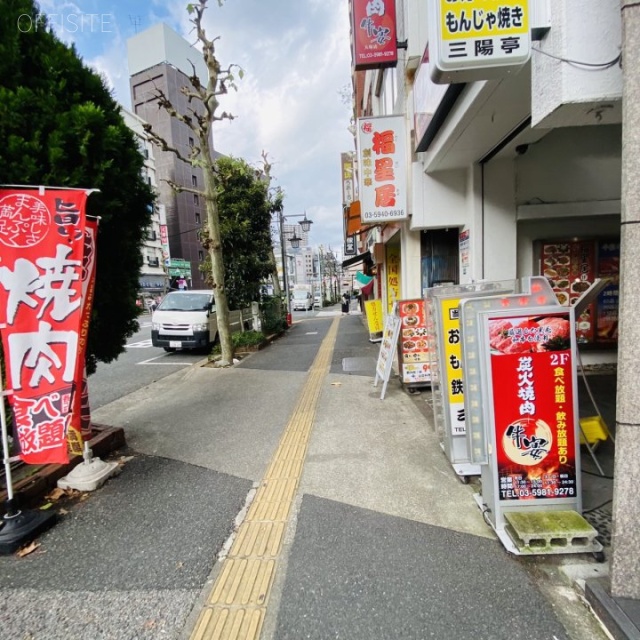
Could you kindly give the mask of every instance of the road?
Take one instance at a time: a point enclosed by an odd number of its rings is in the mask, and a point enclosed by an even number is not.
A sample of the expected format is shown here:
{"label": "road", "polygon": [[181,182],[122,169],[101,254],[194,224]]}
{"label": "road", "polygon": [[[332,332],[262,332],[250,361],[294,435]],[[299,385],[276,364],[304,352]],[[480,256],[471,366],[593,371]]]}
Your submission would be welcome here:
{"label": "road", "polygon": [[[125,352],[115,361],[107,364],[99,363],[96,371],[88,380],[91,410],[95,410],[186,367],[191,366],[206,357],[202,352],[191,352],[186,350],[167,353],[161,348],[153,347],[151,343],[151,315],[143,314],[140,318],[140,330],[128,340]],[[294,320],[317,316],[318,310],[294,312],[293,316]]]}

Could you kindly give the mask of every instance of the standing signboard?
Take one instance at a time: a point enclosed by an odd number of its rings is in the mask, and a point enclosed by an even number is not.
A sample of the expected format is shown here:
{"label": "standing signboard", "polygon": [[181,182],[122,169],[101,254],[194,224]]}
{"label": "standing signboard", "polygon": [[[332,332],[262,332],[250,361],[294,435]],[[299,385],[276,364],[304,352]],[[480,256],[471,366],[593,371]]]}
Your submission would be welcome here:
{"label": "standing signboard", "polygon": [[596,539],[597,533],[581,516],[581,491],[577,396],[575,309],[560,307],[547,279],[533,276],[522,283],[522,293],[461,302],[460,309],[463,331],[463,358],[465,370],[469,372],[465,408],[470,423],[468,436],[472,460],[481,464],[482,491],[475,499],[507,550],[517,554],[528,554],[600,552],[602,548]]}
{"label": "standing signboard", "polygon": [[397,312],[397,305],[394,303],[391,313],[387,315],[376,367],[376,375],[374,381],[374,386],[377,386],[378,380],[382,380],[383,384],[381,394],[381,399],[384,399],[387,384],[391,374],[395,350],[398,340],[401,324],[399,316]]}
{"label": "standing signboard", "polygon": [[515,291],[515,281],[498,281],[473,284],[430,288],[425,292],[433,316],[432,329],[433,334],[429,341],[432,345],[432,388],[434,396],[434,420],[442,439],[442,446],[455,472],[463,482],[467,482],[470,476],[480,475],[481,471],[480,466],[472,462],[469,455],[466,433],[465,404],[465,378],[462,355],[462,338],[459,314],[459,304],[462,299],[488,296]]}
{"label": "standing signboard", "polygon": [[431,379],[430,372],[430,358],[428,350],[425,303],[423,299],[414,299],[410,300],[401,300],[398,307],[401,324],[401,335],[398,345],[398,359],[401,372],[401,381],[410,391],[415,388],[428,385]]}

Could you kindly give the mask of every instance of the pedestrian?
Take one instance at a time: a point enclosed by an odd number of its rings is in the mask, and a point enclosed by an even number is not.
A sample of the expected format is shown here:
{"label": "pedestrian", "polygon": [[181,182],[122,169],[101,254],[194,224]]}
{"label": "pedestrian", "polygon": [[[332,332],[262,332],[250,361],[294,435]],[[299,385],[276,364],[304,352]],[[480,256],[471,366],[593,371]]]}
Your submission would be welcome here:
{"label": "pedestrian", "polygon": [[344,291],[342,298],[342,313],[345,314],[349,314],[350,297],[348,292]]}

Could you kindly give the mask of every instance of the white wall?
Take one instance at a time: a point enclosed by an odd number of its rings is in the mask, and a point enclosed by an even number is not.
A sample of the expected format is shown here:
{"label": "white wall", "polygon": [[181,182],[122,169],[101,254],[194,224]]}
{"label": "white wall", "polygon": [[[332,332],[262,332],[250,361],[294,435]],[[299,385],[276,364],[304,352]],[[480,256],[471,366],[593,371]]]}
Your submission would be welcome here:
{"label": "white wall", "polygon": [[[558,59],[595,63],[610,62],[621,50],[621,21],[620,0],[551,0],[551,29],[543,40],[534,44],[544,53],[533,50],[531,59],[532,71],[532,126],[550,127],[621,122],[620,104],[622,95],[622,70],[617,64],[608,69],[596,69],[563,62]],[[613,108],[605,108],[599,117],[592,109],[597,103],[611,103]]]}
{"label": "white wall", "polygon": [[425,174],[420,163],[412,163],[412,182],[414,187],[412,191],[412,207],[413,215],[410,228],[417,229],[459,227],[463,226],[469,222],[469,215],[468,202],[466,197],[467,185],[467,168],[461,169]]}
{"label": "white wall", "polygon": [[518,204],[533,204],[599,201],[621,199],[621,127],[616,125],[593,127],[577,127],[555,130],[535,144],[529,146],[527,152],[516,159],[517,183],[516,199]]}
{"label": "white wall", "polygon": [[517,231],[515,197],[516,191],[516,182],[513,159],[491,161],[484,165],[484,280],[499,280],[512,279],[516,277],[517,252]]}

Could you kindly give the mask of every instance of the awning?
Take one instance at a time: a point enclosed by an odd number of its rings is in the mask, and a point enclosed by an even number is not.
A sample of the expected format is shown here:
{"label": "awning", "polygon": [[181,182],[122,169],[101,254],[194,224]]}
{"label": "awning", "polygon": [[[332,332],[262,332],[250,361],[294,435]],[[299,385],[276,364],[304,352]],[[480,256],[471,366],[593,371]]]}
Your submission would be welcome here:
{"label": "awning", "polygon": [[363,253],[352,257],[347,259],[342,262],[342,267],[344,268],[352,266],[361,262],[371,262],[371,254],[369,250]]}

